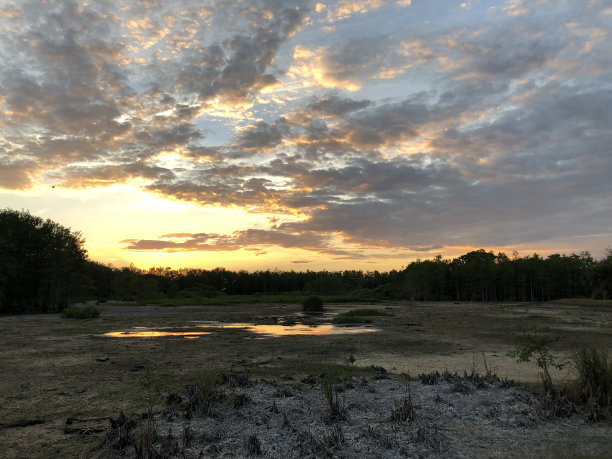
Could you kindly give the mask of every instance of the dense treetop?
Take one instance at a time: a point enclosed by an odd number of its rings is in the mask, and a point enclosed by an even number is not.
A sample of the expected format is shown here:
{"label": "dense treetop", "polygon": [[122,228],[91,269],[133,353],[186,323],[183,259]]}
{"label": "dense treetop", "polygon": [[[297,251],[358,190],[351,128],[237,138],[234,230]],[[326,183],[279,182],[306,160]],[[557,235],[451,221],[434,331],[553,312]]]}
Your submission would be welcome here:
{"label": "dense treetop", "polygon": [[229,271],[223,268],[211,269],[174,269],[159,267],[141,270],[132,266],[119,269],[88,260],[81,235],[51,221],[32,216],[27,211],[0,210],[0,313],[47,312],[59,311],[75,300],[92,299],[103,301],[110,299],[139,300],[162,298],[208,298],[222,295],[277,294],[353,295],[359,297],[386,299],[476,301],[545,301],[566,297],[588,297],[608,299],[612,296],[612,249],[608,249],[606,257],[597,261],[587,252],[568,255],[553,254],[546,258],[536,255],[521,257],[514,253],[511,258],[502,252],[495,254],[482,249],[469,252],[454,259],[436,258],[411,262],[405,269],[386,272],[349,270],[333,272],[327,271]]}
{"label": "dense treetop", "polygon": [[5,209],[0,211],[0,313],[41,312],[50,312],[62,310],[74,298],[85,293],[89,279],[83,272],[86,260],[86,252],[83,247],[84,241],[79,232],[74,232],[50,220],[44,220],[25,211]]}

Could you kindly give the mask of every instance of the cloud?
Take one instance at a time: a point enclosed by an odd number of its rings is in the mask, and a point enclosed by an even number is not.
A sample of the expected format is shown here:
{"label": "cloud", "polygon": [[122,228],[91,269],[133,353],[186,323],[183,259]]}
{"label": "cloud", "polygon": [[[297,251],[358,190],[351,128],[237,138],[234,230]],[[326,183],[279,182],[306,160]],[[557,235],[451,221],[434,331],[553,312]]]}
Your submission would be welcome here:
{"label": "cloud", "polygon": [[325,88],[336,88],[351,91],[357,91],[367,82],[373,79],[394,77],[403,70],[395,65],[400,57],[397,46],[388,35],[376,35],[372,36],[353,38],[338,46],[333,45],[312,50],[300,46],[296,47],[294,55],[294,63],[289,72],[295,78],[300,77],[313,80],[315,84]]}
{"label": "cloud", "polygon": [[166,235],[154,240],[137,240],[131,239],[123,241],[127,250],[138,251],[163,251],[168,252],[191,251],[231,251],[276,246],[288,249],[300,249],[340,257],[357,255],[344,250],[335,249],[332,245],[331,236],[312,233],[293,233],[284,231],[249,229],[250,230],[238,231],[228,235],[199,233],[183,233]]}
{"label": "cloud", "polygon": [[259,10],[257,20],[253,19],[248,32],[235,34],[222,42],[216,42],[205,47],[193,46],[179,58],[177,71],[173,78],[175,86],[188,93],[195,93],[204,101],[218,97],[227,101],[243,101],[263,89],[278,84],[277,78],[272,73],[266,73],[272,63],[281,44],[290,38],[301,26],[308,12],[308,8],[301,7],[299,2],[263,1],[254,3],[248,14],[254,14]]}
{"label": "cloud", "polygon": [[338,117],[357,110],[363,109],[373,104],[372,101],[366,100],[354,100],[347,97],[342,98],[334,94],[332,94],[325,97],[313,100],[306,108],[311,110],[324,116],[326,115]]}
{"label": "cloud", "polygon": [[29,188],[33,182],[28,171],[32,168],[32,164],[26,161],[7,161],[0,159],[0,183],[2,187],[11,190],[23,190]]}
{"label": "cloud", "polygon": [[262,254],[266,247],[300,248],[337,257],[398,256],[452,246],[519,243],[582,234],[599,234],[610,225],[609,145],[612,141],[610,75],[612,52],[605,46],[612,39],[603,2],[509,2],[495,9],[474,1],[466,8],[440,8],[438,4],[382,1],[322,3],[275,0],[247,0],[243,2],[104,2],[88,3],[65,0],[54,2],[14,2],[1,8],[0,59],[0,188],[15,190],[57,184],[61,187],[100,187],[129,182],[151,193],[204,206],[233,207],[279,219],[266,228],[223,235],[191,233],[125,243],[133,250],[187,251],[252,249]]}

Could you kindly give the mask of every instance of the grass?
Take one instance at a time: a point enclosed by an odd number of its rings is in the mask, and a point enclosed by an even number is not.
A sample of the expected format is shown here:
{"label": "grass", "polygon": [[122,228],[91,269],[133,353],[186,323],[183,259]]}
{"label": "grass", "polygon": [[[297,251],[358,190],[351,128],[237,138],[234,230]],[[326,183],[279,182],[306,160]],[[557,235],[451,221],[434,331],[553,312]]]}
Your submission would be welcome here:
{"label": "grass", "polygon": [[282,304],[299,303],[306,297],[302,295],[224,295],[212,298],[204,297],[180,298],[160,298],[140,300],[132,304],[141,306],[154,304],[166,307],[212,305],[232,305],[256,303],[278,303]]}
{"label": "grass", "polygon": [[63,317],[68,318],[84,319],[95,318],[99,317],[100,313],[99,309],[93,306],[69,306],[62,311]]}
{"label": "grass", "polygon": [[578,380],[576,389],[577,393],[578,401],[583,403],[589,411],[588,417],[595,420],[601,417],[606,417],[606,413],[601,413],[602,410],[607,410],[609,415],[610,407],[612,404],[612,360],[608,358],[608,353],[604,348],[588,347],[582,347],[572,355],[572,361]]}
{"label": "grass", "polygon": [[200,416],[207,415],[212,413],[212,399],[219,385],[223,383],[225,376],[224,370],[216,367],[199,370],[195,376],[195,383],[188,387],[188,411]]}
{"label": "grass", "polygon": [[340,314],[334,318],[332,322],[335,324],[348,324],[369,323],[372,321],[368,319],[368,317],[377,316],[388,316],[392,315],[386,312],[374,309],[355,309],[357,310],[348,311],[344,313]]}
{"label": "grass", "polygon": [[[214,297],[196,296],[193,297],[155,298],[144,299],[128,304],[141,306],[148,305],[158,305],[166,307],[191,306],[205,306],[212,305],[216,306],[244,304],[301,304],[309,295],[291,294],[253,294],[251,295],[222,295]],[[324,303],[367,303],[380,302],[382,300],[366,296],[357,296],[350,294],[345,295],[327,295],[319,296]],[[108,304],[114,304],[110,300]]]}
{"label": "grass", "polygon": [[550,301],[549,303],[553,304],[575,306],[590,307],[597,306],[608,307],[612,307],[612,300],[603,300],[587,298],[566,298]]}

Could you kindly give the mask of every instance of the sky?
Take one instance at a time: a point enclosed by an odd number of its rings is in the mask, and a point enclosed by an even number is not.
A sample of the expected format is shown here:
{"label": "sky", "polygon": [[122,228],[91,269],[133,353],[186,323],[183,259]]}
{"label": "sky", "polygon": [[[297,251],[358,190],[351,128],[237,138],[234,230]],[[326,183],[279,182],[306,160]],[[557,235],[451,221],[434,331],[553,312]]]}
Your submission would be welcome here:
{"label": "sky", "polygon": [[612,46],[612,2],[608,0],[373,0],[303,1],[281,0],[135,0],[0,0],[0,208],[24,209],[82,233],[91,259],[119,267],[128,265],[241,269],[322,270],[397,270],[418,258],[452,257],[477,249],[542,255],[588,251],[598,259],[612,243]]}

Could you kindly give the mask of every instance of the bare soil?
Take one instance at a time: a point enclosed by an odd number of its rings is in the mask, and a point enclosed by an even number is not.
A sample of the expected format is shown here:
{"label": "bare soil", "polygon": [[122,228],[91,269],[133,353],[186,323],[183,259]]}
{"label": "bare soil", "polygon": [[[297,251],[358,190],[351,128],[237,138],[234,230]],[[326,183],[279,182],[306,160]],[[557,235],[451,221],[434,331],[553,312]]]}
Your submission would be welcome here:
{"label": "bare soil", "polygon": [[[102,305],[100,318],[83,320],[64,319],[57,315],[0,317],[0,457],[94,457],[102,451],[96,448],[108,435],[108,419],[122,412],[137,417],[153,404],[154,411],[161,413],[168,393],[182,393],[186,385],[194,383],[200,370],[213,367],[248,372],[252,381],[264,379],[263,385],[250,387],[249,399],[270,401],[265,384],[279,384],[292,387],[312,408],[325,401],[316,382],[306,387],[299,382],[314,372],[319,362],[344,363],[353,355],[355,367],[383,366],[393,377],[384,384],[371,379],[354,395],[364,401],[369,385],[384,398],[384,412],[388,412],[399,394],[405,395],[406,382],[397,375],[426,373],[437,370],[493,372],[536,389],[540,380],[535,364],[517,364],[505,355],[512,347],[507,337],[519,328],[547,328],[561,339],[552,348],[557,359],[565,359],[580,345],[612,346],[612,308],[539,304],[403,303],[366,305],[327,305],[328,311],[337,312],[366,307],[382,309],[393,315],[370,318],[379,332],[349,335],[263,337],[241,329],[222,329],[192,340],[177,336],[149,338],[109,338],[104,333],[141,328],[195,331],[199,322],[209,321],[272,324],[301,319],[299,305],[254,305],[163,308],[154,306]],[[612,428],[607,423],[587,424],[578,419],[542,421],[529,408],[518,414],[534,421],[526,426],[499,425],[505,412],[493,402],[512,399],[519,389],[490,387],[487,391],[470,390],[458,395],[442,383],[437,394],[413,381],[416,416],[440,434],[444,450],[410,448],[411,435],[419,435],[413,422],[390,430],[357,422],[361,415],[353,413],[353,420],[344,421],[345,447],[333,449],[338,456],[369,455],[367,442],[359,450],[356,433],[363,428],[384,445],[393,443],[384,436],[394,434],[394,454],[505,456],[580,456],[605,457],[612,449]],[[478,393],[493,394],[489,421],[473,420],[459,410],[469,398],[479,407]],[[439,395],[441,400],[468,397],[450,405],[454,413],[431,417],[433,412],[427,401]],[[245,442],[224,448],[191,451],[211,457],[225,454],[248,455]],[[574,377],[567,372],[552,373],[555,383],[567,383]],[[500,449],[489,451],[481,446],[496,437]],[[263,455],[275,457],[261,433]],[[463,451],[456,442],[463,437],[471,439]],[[334,426],[320,434],[321,438],[332,438]],[[258,418],[243,410],[244,423]],[[297,426],[298,431],[316,434],[317,430]],[[322,408],[313,411],[322,423]],[[258,409],[270,408],[261,402]],[[235,410],[224,416],[230,420]]]}

